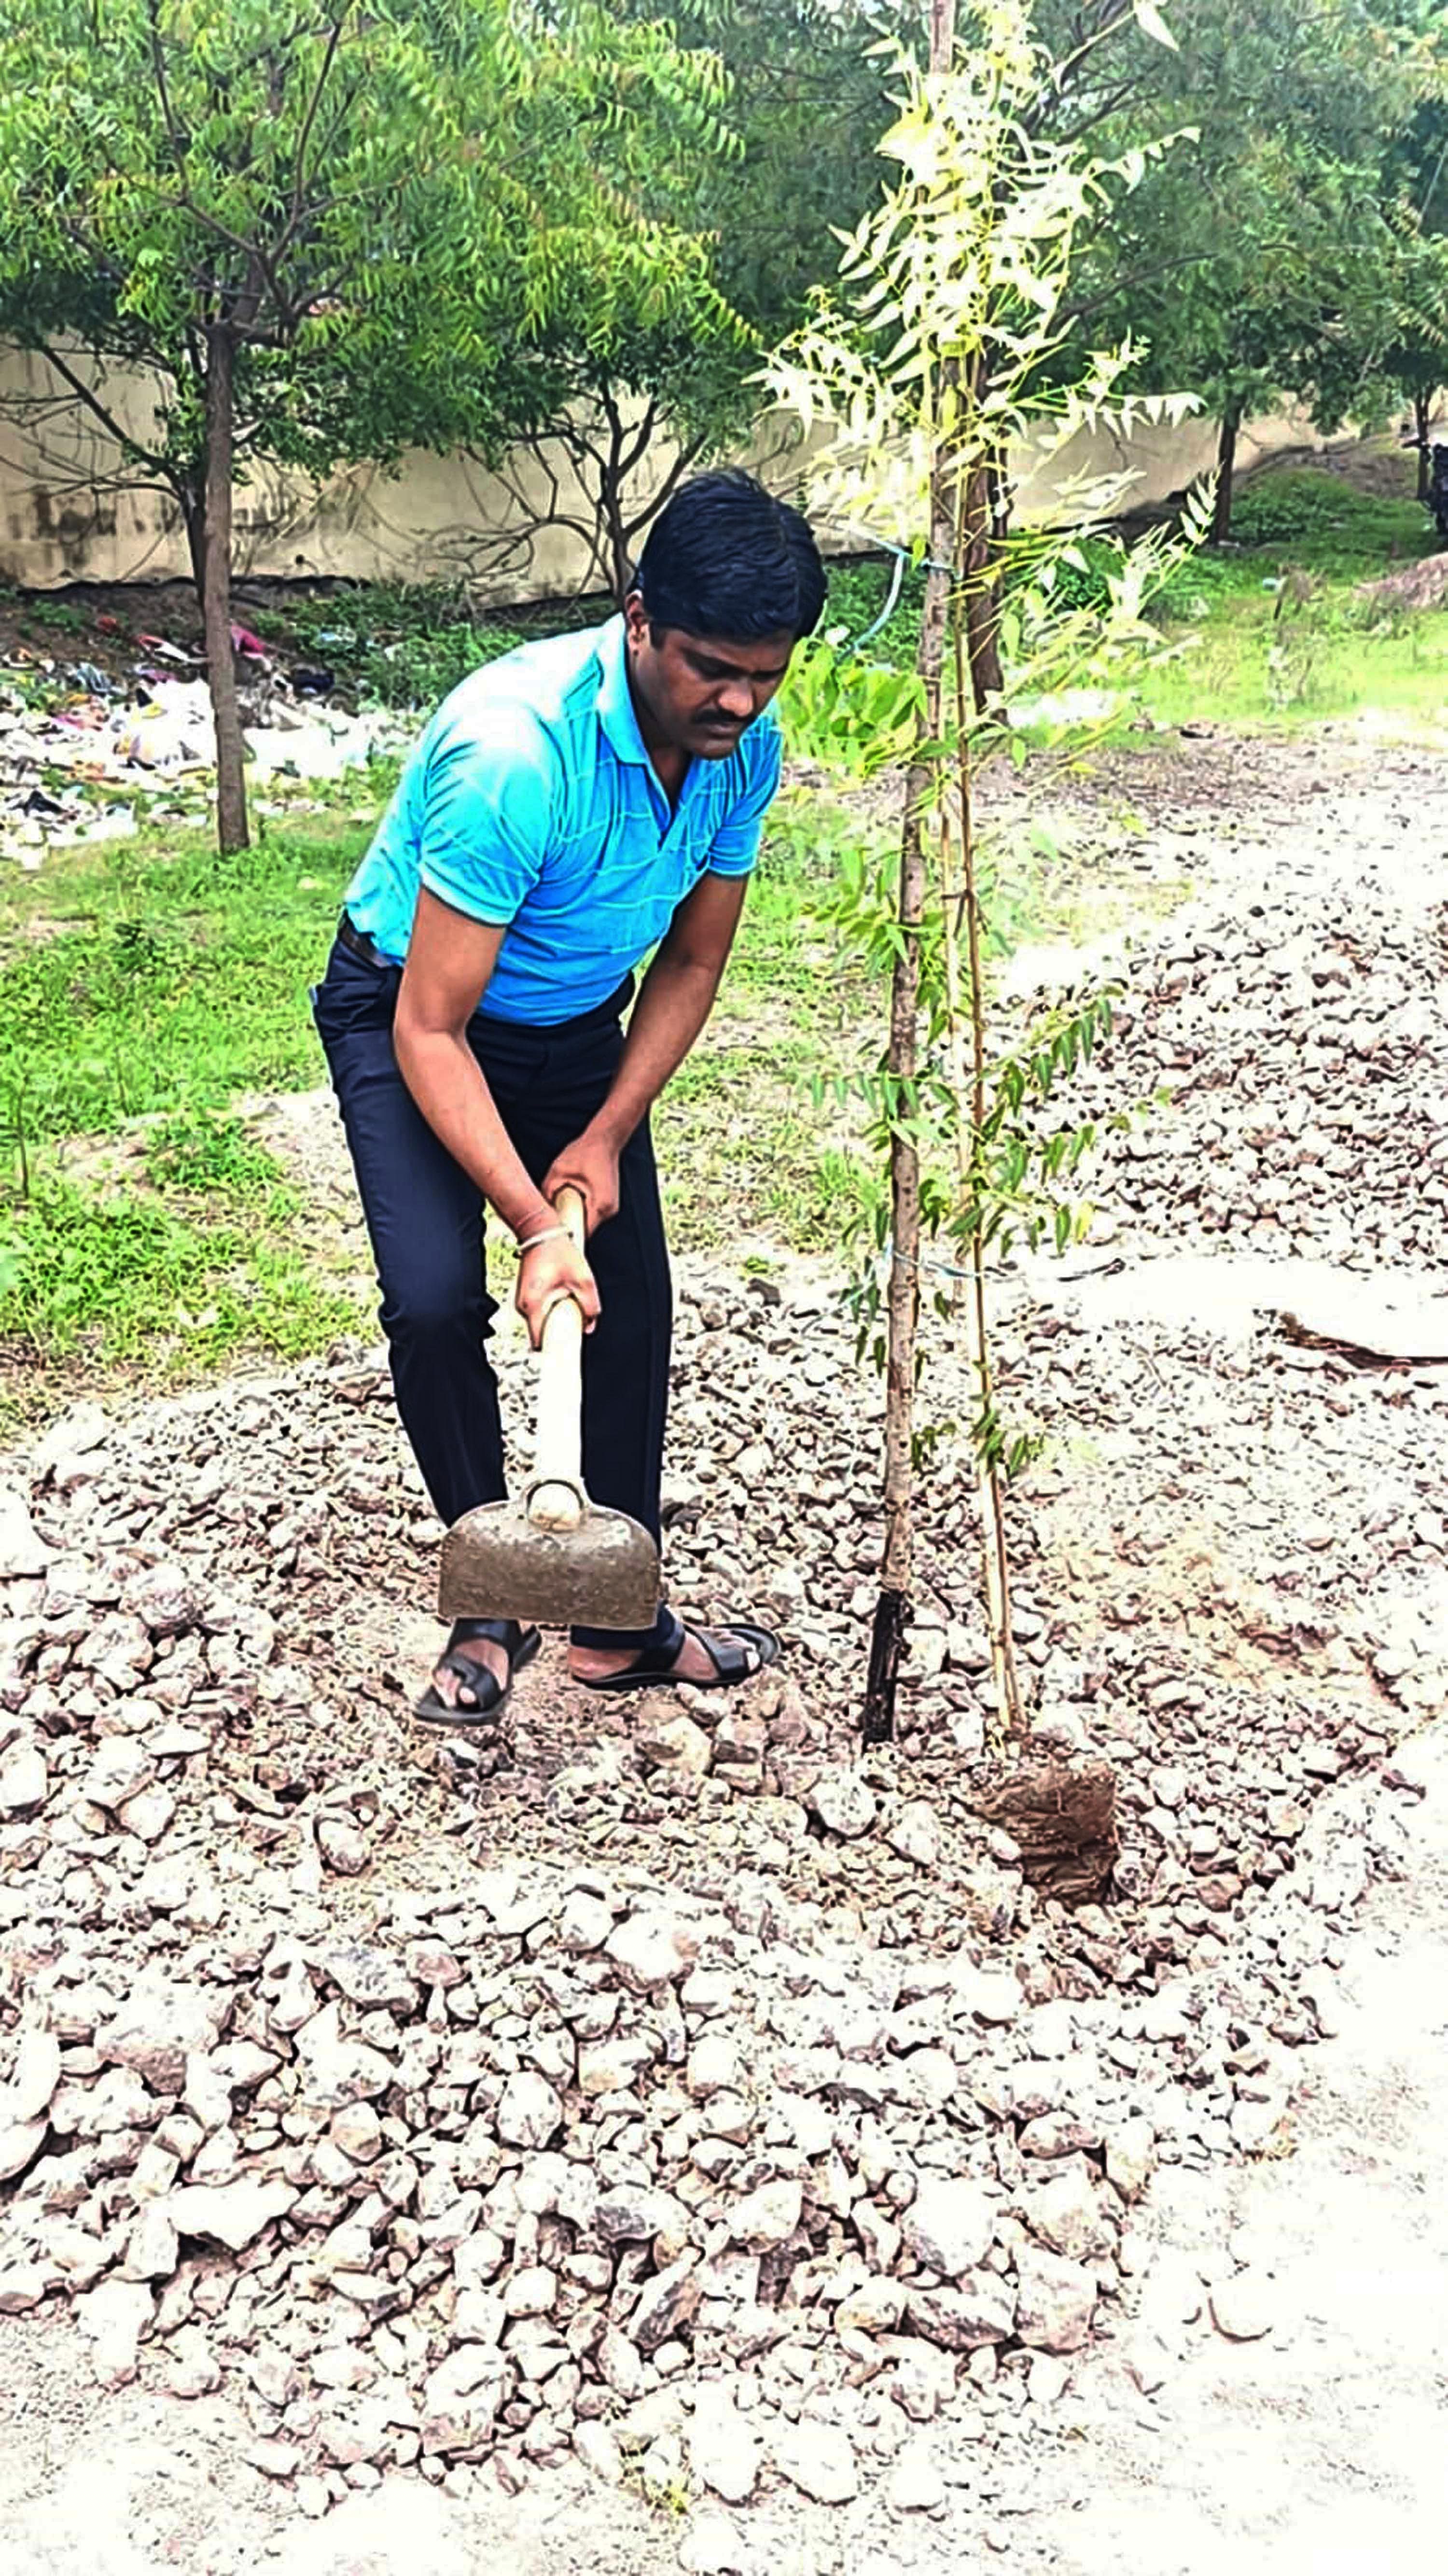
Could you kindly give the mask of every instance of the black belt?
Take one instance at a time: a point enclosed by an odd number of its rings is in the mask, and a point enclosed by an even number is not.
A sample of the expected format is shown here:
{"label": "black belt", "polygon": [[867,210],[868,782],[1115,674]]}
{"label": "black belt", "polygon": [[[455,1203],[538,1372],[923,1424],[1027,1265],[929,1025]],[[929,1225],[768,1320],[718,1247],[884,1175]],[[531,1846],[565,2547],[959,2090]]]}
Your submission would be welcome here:
{"label": "black belt", "polygon": [[344,909],[339,918],[336,935],[339,944],[368,965],[379,971],[395,968],[398,962],[385,956],[377,947],[369,935],[357,929]]}
{"label": "black belt", "polygon": [[[563,1022],[549,1023],[543,1033],[555,1037],[618,1019],[634,997],[634,977],[629,975],[610,998]],[[336,934],[338,943],[376,971],[400,971],[399,962],[381,952],[368,934],[360,931],[344,909],[340,914]]]}

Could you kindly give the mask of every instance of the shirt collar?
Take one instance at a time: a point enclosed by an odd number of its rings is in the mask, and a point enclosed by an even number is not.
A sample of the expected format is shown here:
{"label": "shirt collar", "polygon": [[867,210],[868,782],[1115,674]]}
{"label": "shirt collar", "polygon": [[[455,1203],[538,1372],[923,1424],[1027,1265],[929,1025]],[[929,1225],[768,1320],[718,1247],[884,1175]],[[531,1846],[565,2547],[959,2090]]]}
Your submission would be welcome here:
{"label": "shirt collar", "polygon": [[604,733],[620,761],[651,768],[650,757],[641,734],[628,684],[624,618],[619,614],[608,620],[599,632],[597,654],[600,667],[600,679],[595,702]]}

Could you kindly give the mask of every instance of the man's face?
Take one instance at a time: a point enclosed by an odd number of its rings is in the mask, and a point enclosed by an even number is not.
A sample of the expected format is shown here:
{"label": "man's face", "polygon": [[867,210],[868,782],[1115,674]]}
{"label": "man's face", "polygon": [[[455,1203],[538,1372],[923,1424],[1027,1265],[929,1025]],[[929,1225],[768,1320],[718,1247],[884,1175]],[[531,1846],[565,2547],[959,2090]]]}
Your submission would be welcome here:
{"label": "man's face", "polygon": [[787,629],[763,640],[741,641],[697,636],[681,628],[651,630],[641,599],[632,593],[626,607],[629,672],[636,699],[660,737],[693,758],[724,759],[734,750],[744,732],[774,696],[786,673],[795,639]]}

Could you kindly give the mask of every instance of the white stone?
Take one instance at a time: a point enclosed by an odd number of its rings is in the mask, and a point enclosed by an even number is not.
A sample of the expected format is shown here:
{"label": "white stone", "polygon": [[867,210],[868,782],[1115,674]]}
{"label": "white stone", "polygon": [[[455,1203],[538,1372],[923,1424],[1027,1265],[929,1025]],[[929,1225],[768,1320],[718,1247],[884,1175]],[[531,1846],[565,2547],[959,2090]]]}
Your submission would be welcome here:
{"label": "white stone", "polygon": [[39,2118],[52,2101],[61,2078],[61,2051],[59,2041],[51,2031],[28,2027],[21,2031],[12,2077],[0,2089],[0,2125],[28,2123]]}
{"label": "white stone", "polygon": [[724,2031],[706,2031],[695,2043],[689,2053],[685,2075],[686,2087],[692,2099],[701,2102],[722,2091],[736,2091],[741,2088],[743,2077],[742,2062],[735,2041]]}
{"label": "white stone", "polygon": [[379,2154],[382,2142],[382,2131],[379,2116],[368,2100],[343,2103],[334,2113],[329,2125],[328,2135],[345,2156],[354,2162],[369,2163]]}
{"label": "white stone", "polygon": [[510,2278],[503,2291],[503,2305],[508,2318],[518,2318],[546,2315],[551,2312],[557,2295],[557,2275],[547,2266],[524,2266]]}
{"label": "white stone", "polygon": [[190,2400],[214,2393],[220,2386],[223,2374],[214,2354],[199,2329],[187,2327],[167,2341],[167,2385],[174,2396]]}
{"label": "white stone", "polygon": [[1037,2351],[1032,2358],[1028,2374],[1028,2385],[1031,2402],[1042,2407],[1057,2404],[1070,2385],[1070,2366],[1064,2358],[1056,2354]]}
{"label": "white stone", "polygon": [[423,2395],[421,2438],[423,2452],[478,2456],[489,2447],[497,2414],[507,2388],[507,2366],[497,2352],[472,2344],[452,2350],[427,2379]]}
{"label": "white stone", "polygon": [[364,2042],[342,2036],[339,2007],[332,2005],[322,2010],[295,2032],[295,2045],[305,2076],[305,2097],[313,2104],[333,2109],[362,2100],[376,2099],[387,2091],[394,2080],[394,2067],[388,2056]]}
{"label": "white stone", "polygon": [[48,2119],[43,2115],[29,2121],[0,2124],[0,2183],[4,2183],[25,2172],[40,2151],[48,2134]]}
{"label": "white stone", "polygon": [[0,2269],[0,2316],[12,2316],[30,2313],[43,2303],[50,2285],[49,2275],[37,2263],[19,2263]]}
{"label": "white stone", "polygon": [[97,2028],[94,2045],[101,2060],[129,2068],[140,2075],[154,2092],[179,2095],[186,2080],[188,2056],[208,2053],[230,2008],[230,1997],[223,1990],[170,1981],[155,1975],[142,1975],[110,2021]]}
{"label": "white stone", "polygon": [[806,1804],[825,1830],[843,1839],[856,1839],[867,1833],[876,1819],[876,1797],[854,1766],[829,1767],[820,1774],[808,1794]]}
{"label": "white stone", "polygon": [[688,2433],[689,2462],[696,2480],[729,2503],[742,2504],[752,2496],[759,2476],[761,2448],[759,2438],[728,2396],[713,2388],[700,2392],[699,2404]]}
{"label": "white stone", "polygon": [[763,2250],[786,2243],[799,2227],[802,2211],[802,2186],[798,2178],[782,2178],[762,2185],[741,2199],[727,2215],[731,2241],[753,2250]]}
{"label": "white stone", "polygon": [[153,1636],[174,1635],[198,1623],[201,1615],[200,1599],[186,1568],[174,1563],[161,1562],[141,1570],[130,1578],[124,1591],[122,1607],[131,1615],[140,1619]]}
{"label": "white stone", "polygon": [[1109,2249],[1114,2237],[1105,2215],[1107,2200],[1095,2187],[1083,2159],[1066,2159],[1040,2188],[1030,2194],[1024,2211],[1032,2233],[1052,2251],[1083,2262]]}
{"label": "white stone", "polygon": [[158,1784],[152,1784],[116,1809],[117,1820],[124,1830],[147,1844],[159,1841],[169,1828],[176,1813],[175,1801],[168,1791]]}
{"label": "white stone", "polygon": [[75,2300],[76,2322],[93,2344],[93,2368],[102,2387],[117,2389],[137,2377],[139,2341],[154,2317],[155,2303],[149,2288],[113,2276]]}
{"label": "white stone", "polygon": [[746,2576],[749,2560],[741,2537],[725,2515],[705,2508],[690,2515],[679,2544],[678,2561],[686,2576]]}
{"label": "white stone", "polygon": [[565,1952],[580,1956],[591,1954],[602,1948],[612,1931],[614,1918],[612,1908],[601,1898],[585,1890],[573,1890],[566,1899],[557,1929],[558,1944]]}
{"label": "white stone", "polygon": [[901,2226],[905,2244],[920,2265],[953,2282],[978,2266],[989,2252],[995,2232],[996,2205],[980,2185],[968,2179],[927,2175],[920,2179],[915,2198],[902,2215]]}
{"label": "white stone", "polygon": [[522,2069],[510,2076],[505,2084],[496,2115],[497,2134],[505,2143],[527,2149],[547,2148],[563,2122],[563,2101],[548,2079],[530,2069]]}
{"label": "white stone", "polygon": [[327,1867],[340,1876],[359,1876],[368,1867],[369,1853],[366,1837],[359,1826],[350,1819],[336,1814],[324,1814],[316,1824],[316,1841],[318,1850]]}
{"label": "white stone", "polygon": [[957,2000],[961,2008],[988,2026],[1004,2028],[1016,2020],[1022,2008],[1022,1993],[1017,1977],[1008,1970],[990,1971],[963,1964],[956,1972],[954,1983]]}
{"label": "white stone", "polygon": [[123,2278],[134,2281],[167,2280],[176,2269],[179,2251],[177,2228],[165,2198],[155,2198],[143,2206],[132,2230],[121,2270]]}
{"label": "white stone", "polygon": [[90,1803],[112,1813],[147,1789],[155,1778],[155,1761],[137,1737],[117,1735],[104,1739],[95,1752],[83,1778],[82,1794]]}
{"label": "white stone", "polygon": [[1016,2329],[1022,2343],[1030,2349],[1057,2353],[1077,2350],[1089,2340],[1098,2290],[1093,2272],[1058,2255],[1033,2247],[1020,2249],[1016,2261],[1018,2291]]}
{"label": "white stone", "polygon": [[698,1939],[666,1912],[657,1911],[634,1914],[618,1925],[605,1945],[605,1953],[619,1970],[625,1984],[634,1992],[646,1993],[682,1979],[691,1971],[698,1954]]}
{"label": "white stone", "polygon": [[833,2322],[837,2333],[858,2332],[869,2334],[894,2333],[905,2310],[907,2294],[904,2285],[891,2279],[872,2277],[846,2296],[835,2309]]}
{"label": "white stone", "polygon": [[635,1731],[634,1746],[639,1758],[664,1780],[696,1787],[710,1771],[714,1747],[708,1733],[680,1710],[640,1725]]}
{"label": "white stone", "polygon": [[1015,2327],[1015,2295],[1003,2277],[990,2271],[964,2276],[960,2283],[929,2290],[912,2288],[907,2294],[907,2321],[912,2333],[949,2352],[973,2352],[1005,2341]]}
{"label": "white stone", "polygon": [[0,1580],[42,1577],[48,1569],[50,1552],[34,1527],[25,1497],[13,1486],[0,1487]]}
{"label": "white stone", "polygon": [[579,2090],[587,2098],[596,2099],[617,2092],[627,2091],[658,2055],[658,2042],[647,2034],[637,2033],[595,2043],[581,2043],[578,2050],[577,2073]]}
{"label": "white stone", "polygon": [[222,2185],[188,2184],[174,2191],[158,2206],[167,2212],[180,2237],[214,2238],[236,2253],[251,2245],[273,2221],[287,2213],[299,2198],[298,2192],[285,2182],[245,2179]]}
{"label": "white stone", "polygon": [[1155,2129],[1149,2119],[1139,2116],[1126,2120],[1107,2133],[1104,2143],[1107,2178],[1124,2202],[1133,2203],[1145,2189],[1157,2162]]}
{"label": "white stone", "polygon": [[619,2485],[625,2473],[623,2457],[616,2440],[606,2424],[598,2420],[586,2419],[574,2427],[572,2439],[575,2451],[594,2475],[606,2484]]}
{"label": "white stone", "polygon": [[22,1741],[9,1749],[0,1760],[0,1814],[15,1817],[31,1814],[44,1804],[49,1790],[48,1767],[39,1746],[30,1741]]}
{"label": "white stone", "polygon": [[418,1994],[415,1982],[394,1954],[358,1940],[335,1943],[322,1954],[319,1964],[324,1974],[349,2000],[365,2008],[389,2009],[409,2013],[417,2008]]}
{"label": "white stone", "polygon": [[1274,2285],[1263,2273],[1246,2271],[1229,2280],[1213,2285],[1210,2291],[1211,2316],[1218,2332],[1232,2341],[1257,2340],[1269,2334],[1277,2320],[1278,2294]]}
{"label": "white stone", "polygon": [[898,2455],[886,2485],[887,2502],[895,2512],[938,2512],[946,2502],[946,2485],[926,2444],[916,2440],[907,2444]]}
{"label": "white stone", "polygon": [[807,2420],[794,2424],[782,2421],[773,2426],[770,2436],[771,2457],[783,2476],[817,2503],[840,2504],[850,2501],[859,2491],[859,2474],[855,2455],[847,2434],[841,2428]]}
{"label": "white stone", "polygon": [[941,1846],[941,1829],[939,1817],[928,1801],[915,1800],[905,1803],[887,1830],[886,1841],[896,1854],[923,1867],[933,1867],[938,1860]]}

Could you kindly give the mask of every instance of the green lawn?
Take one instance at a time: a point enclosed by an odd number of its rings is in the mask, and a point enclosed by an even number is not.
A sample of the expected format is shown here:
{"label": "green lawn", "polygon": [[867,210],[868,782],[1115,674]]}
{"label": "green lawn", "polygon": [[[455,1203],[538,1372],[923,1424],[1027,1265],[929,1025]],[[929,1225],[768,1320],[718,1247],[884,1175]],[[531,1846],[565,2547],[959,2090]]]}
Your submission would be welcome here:
{"label": "green lawn", "polygon": [[[335,812],[264,830],[254,850],[223,862],[194,830],[148,826],[132,838],[53,854],[36,874],[5,873],[0,910],[0,1348],[11,1406],[42,1401],[77,1361],[100,1379],[136,1361],[161,1380],[225,1363],[240,1351],[292,1359],[356,1324],[356,1306],[306,1258],[304,1208],[296,1186],[233,1114],[239,1090],[305,1088],[322,1073],[305,999],[367,826]],[[137,1149],[107,1173],[104,1140],[129,1135]]]}

